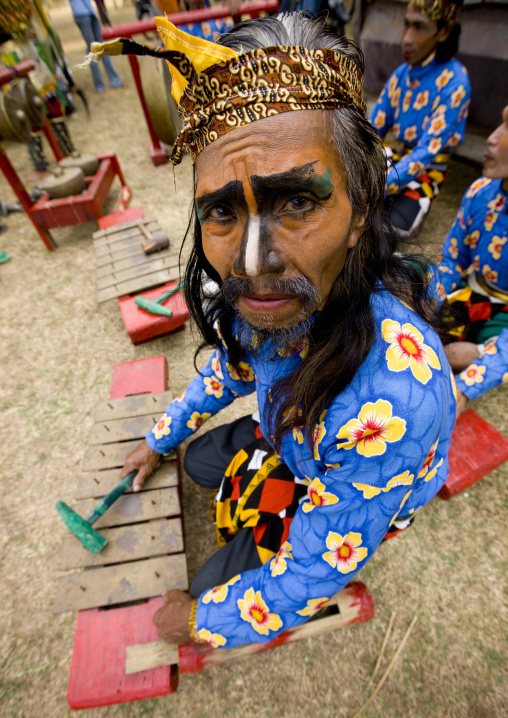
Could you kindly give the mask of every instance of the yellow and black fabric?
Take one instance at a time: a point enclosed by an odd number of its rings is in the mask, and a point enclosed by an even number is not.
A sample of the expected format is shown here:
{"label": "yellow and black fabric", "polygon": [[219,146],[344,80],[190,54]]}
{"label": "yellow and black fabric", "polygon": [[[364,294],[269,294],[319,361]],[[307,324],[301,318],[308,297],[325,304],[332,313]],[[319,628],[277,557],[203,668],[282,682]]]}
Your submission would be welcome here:
{"label": "yellow and black fabric", "polygon": [[257,438],[236,454],[226,470],[224,478],[215,501],[215,517],[218,541],[221,546],[232,540],[244,528],[249,527],[253,529],[254,540],[261,563],[265,563],[273,557],[288,537],[290,525],[301,501],[307,494],[308,486],[295,477],[289,469],[267,444],[257,429]]}

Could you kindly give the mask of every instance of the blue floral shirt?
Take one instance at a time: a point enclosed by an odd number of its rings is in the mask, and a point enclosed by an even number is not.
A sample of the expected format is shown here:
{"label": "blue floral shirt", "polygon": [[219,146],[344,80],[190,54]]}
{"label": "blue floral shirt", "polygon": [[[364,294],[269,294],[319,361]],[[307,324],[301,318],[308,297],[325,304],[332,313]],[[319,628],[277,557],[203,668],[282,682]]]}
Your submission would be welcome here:
{"label": "blue floral shirt", "polygon": [[383,139],[390,129],[395,139],[401,141],[407,154],[389,170],[387,177],[387,193],[397,193],[420,173],[442,153],[449,154],[464,139],[465,127],[471,92],[469,78],[466,69],[456,58],[444,63],[437,63],[433,53],[420,65],[412,68],[407,62],[398,67],[388,80],[371,114],[371,122]]}
{"label": "blue floral shirt", "polygon": [[[508,197],[502,186],[502,180],[491,180],[482,176],[470,186],[464,196],[455,221],[448,235],[442,251],[442,258],[437,269],[437,292],[441,303],[447,295],[458,287],[464,274],[471,269],[477,282],[488,291],[508,295]],[[477,398],[490,389],[508,380],[508,330],[504,329],[500,335],[487,342],[480,358],[464,370],[456,379],[458,388],[470,399]]]}
{"label": "blue floral shirt", "polygon": [[[274,558],[258,569],[247,571],[199,596],[196,621],[199,636],[217,648],[271,640],[283,630],[304,622],[328,599],[340,591],[369,560],[398,515],[409,515],[428,502],[444,484],[448,474],[447,456],[455,414],[454,382],[439,336],[417,315],[385,290],[371,297],[377,330],[374,345],[349,386],[333,400],[315,428],[310,449],[299,427],[283,439],[281,457],[299,482],[309,486],[291,524],[288,538]],[[305,347],[279,353],[277,358],[265,362],[246,352],[236,371],[230,363],[224,342],[183,394],[173,401],[159,422],[147,433],[147,444],[162,454],[174,448],[213,414],[230,404],[237,397],[257,391],[263,435],[269,438],[272,433],[262,414],[275,380],[294,371],[305,353]]]}

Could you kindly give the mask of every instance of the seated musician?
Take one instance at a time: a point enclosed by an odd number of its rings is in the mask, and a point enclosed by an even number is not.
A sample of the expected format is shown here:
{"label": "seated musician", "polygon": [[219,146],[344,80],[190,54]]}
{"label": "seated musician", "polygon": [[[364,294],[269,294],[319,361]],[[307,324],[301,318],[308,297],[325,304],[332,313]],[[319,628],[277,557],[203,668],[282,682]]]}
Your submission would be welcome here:
{"label": "seated musician", "polygon": [[446,351],[453,370],[461,373],[456,377],[458,392],[457,406],[458,414],[465,409],[468,400],[477,398],[490,389],[508,380],[508,109],[507,105],[504,110],[502,123],[487,139],[487,149],[483,159],[483,176],[472,184],[465,194],[455,221],[446,239],[438,272],[440,281],[438,288],[442,301],[448,294],[448,301],[464,320],[464,325],[458,331],[458,341],[447,345]]}
{"label": "seated musician", "polygon": [[[185,465],[192,479],[216,493],[214,511],[220,548],[199,570],[188,592],[170,591],[154,619],[162,638],[180,644],[193,638],[221,648],[271,640],[282,631],[306,621],[331,597],[345,587],[374,554],[383,539],[407,527],[421,507],[444,485],[448,471],[447,455],[455,414],[452,375],[436,329],[441,327],[436,304],[423,280],[422,266],[396,252],[396,240],[384,221],[385,158],[381,141],[366,118],[362,94],[362,58],[355,45],[324,30],[323,20],[294,13],[240,23],[213,44],[181,33],[163,18],[156,19],[168,50],[163,54],[176,72],[172,79],[183,123],[171,156],[178,164],[187,149],[194,163],[193,245],[185,275],[187,303],[211,355],[207,364],[127,459],[122,474],[137,468],[136,489],[169,453],[213,415],[240,397],[257,392],[259,423],[249,416],[206,433],[188,446]],[[207,275],[218,281],[220,292],[203,306],[201,286]]]}
{"label": "seated musician", "polygon": [[455,147],[463,140],[470,96],[470,83],[466,69],[454,56],[457,52],[460,27],[456,22],[461,3],[444,0],[410,0],[406,14],[402,40],[402,49],[405,63],[398,67],[387,82],[371,114],[371,121],[383,139],[391,129],[395,148],[386,147],[388,163],[386,206],[390,222],[406,235],[417,234],[447,173],[447,163]]}

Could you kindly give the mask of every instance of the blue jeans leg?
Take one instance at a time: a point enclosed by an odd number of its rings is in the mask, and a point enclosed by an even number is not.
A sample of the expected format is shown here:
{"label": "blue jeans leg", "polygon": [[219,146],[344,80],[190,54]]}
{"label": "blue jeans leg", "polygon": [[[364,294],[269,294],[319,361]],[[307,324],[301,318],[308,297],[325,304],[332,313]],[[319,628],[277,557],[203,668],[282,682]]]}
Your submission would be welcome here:
{"label": "blue jeans leg", "polygon": [[[114,88],[118,88],[122,86],[122,82],[118,74],[113,65],[111,58],[104,54],[102,61],[108,77],[110,85]],[[101,27],[98,18],[94,15],[92,18],[92,28],[94,36],[94,40],[97,42],[102,42]]]}
{"label": "blue jeans leg", "polygon": [[[90,52],[91,43],[97,41],[94,35],[93,18],[96,16],[86,15],[75,16],[74,19],[86,43],[88,52]],[[95,90],[98,92],[104,92],[106,88],[98,64],[93,61],[90,65],[90,69],[92,74]],[[102,41],[99,31],[99,41]]]}

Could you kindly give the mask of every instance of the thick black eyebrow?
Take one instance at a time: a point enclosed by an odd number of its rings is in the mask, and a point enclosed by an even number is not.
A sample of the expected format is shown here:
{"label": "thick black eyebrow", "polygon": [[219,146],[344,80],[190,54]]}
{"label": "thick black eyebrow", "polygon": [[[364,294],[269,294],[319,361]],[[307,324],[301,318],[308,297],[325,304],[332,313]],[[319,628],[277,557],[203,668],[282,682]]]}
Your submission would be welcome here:
{"label": "thick black eyebrow", "polygon": [[318,160],[299,166],[295,167],[285,172],[266,176],[252,176],[251,181],[254,194],[257,203],[260,208],[266,201],[266,195],[276,192],[310,191],[321,199],[328,199],[333,191],[334,185],[331,179],[331,168],[322,174],[316,174],[314,167]]}
{"label": "thick black eyebrow", "polygon": [[241,205],[243,209],[247,207],[243,185],[239,180],[233,180],[217,190],[213,192],[196,197],[196,206],[198,210],[203,210],[211,206],[223,203],[228,204],[232,203]]}

